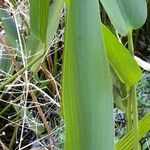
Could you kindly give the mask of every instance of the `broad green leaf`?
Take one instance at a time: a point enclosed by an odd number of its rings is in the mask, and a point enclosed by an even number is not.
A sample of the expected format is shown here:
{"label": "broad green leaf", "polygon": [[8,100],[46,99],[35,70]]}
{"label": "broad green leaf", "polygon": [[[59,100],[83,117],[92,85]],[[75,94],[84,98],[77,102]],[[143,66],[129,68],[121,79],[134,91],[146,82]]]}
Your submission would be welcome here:
{"label": "broad green leaf", "polygon": [[100,0],[110,19],[113,25],[118,32],[122,35],[126,35],[128,34],[130,30],[137,29],[142,26],[145,22],[147,17],[147,5],[146,0]]}
{"label": "broad green leaf", "polygon": [[0,21],[2,21],[2,24],[7,35],[7,38],[9,42],[13,48],[16,48],[17,45],[15,44],[17,44],[18,36],[15,23],[12,18],[6,11],[2,10],[0,10]]}
{"label": "broad green leaf", "polygon": [[49,0],[30,0],[30,20],[31,30],[36,36],[40,38],[40,39],[44,44],[46,41],[46,37],[47,25],[48,21],[49,5]]}
{"label": "broad green leaf", "polygon": [[[2,21],[2,23],[4,30],[6,33],[6,37],[11,47],[16,48],[17,44],[18,37],[15,23],[12,18],[6,11],[2,10],[0,10],[0,21]],[[9,57],[7,52],[3,50],[1,50],[0,59],[0,69],[5,72],[8,73],[10,70],[11,65],[11,61]]]}
{"label": "broad green leaf", "polygon": [[129,51],[120,43],[118,41],[114,35],[103,25],[102,26],[104,39],[107,55],[109,62],[112,66],[117,75],[118,75],[119,79],[129,87],[133,85],[138,82],[142,74],[140,67],[138,65],[134,59],[131,55]]}
{"label": "broad green leaf", "polygon": [[[134,149],[134,139],[133,128],[131,131],[126,133],[115,145],[115,150],[129,150]],[[150,113],[146,114],[139,122],[139,139],[143,138],[147,133],[148,131],[149,133],[150,127]]]}
{"label": "broad green leaf", "polygon": [[100,29],[99,22],[100,18],[99,13],[99,5],[97,0],[69,0],[68,4],[67,13],[66,25],[65,38],[65,46],[63,64],[63,75],[62,94],[64,117],[66,130],[65,145],[65,150],[113,150],[113,146],[114,144],[113,140],[114,136],[113,119],[113,105],[111,85],[110,80],[110,76],[108,66],[107,59],[105,55],[105,50],[103,44],[102,33]]}

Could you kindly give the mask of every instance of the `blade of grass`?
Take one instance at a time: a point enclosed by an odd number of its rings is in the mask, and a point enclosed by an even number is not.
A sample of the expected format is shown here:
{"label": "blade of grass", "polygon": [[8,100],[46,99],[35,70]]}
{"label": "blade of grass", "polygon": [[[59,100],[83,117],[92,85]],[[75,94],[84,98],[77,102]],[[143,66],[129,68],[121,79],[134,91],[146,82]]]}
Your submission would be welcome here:
{"label": "blade of grass", "polygon": [[49,9],[48,24],[47,28],[46,39],[47,47],[48,47],[58,28],[59,22],[61,17],[64,4],[64,0],[55,0],[51,5]]}
{"label": "blade of grass", "polygon": [[[126,150],[133,149],[134,145],[133,147],[134,143],[134,139],[133,128],[131,131],[126,133],[115,145],[115,150],[122,150],[120,149]],[[139,132],[138,130],[139,135],[139,139],[143,138],[146,133],[150,130],[150,113],[146,114],[139,122]]]}
{"label": "blade of grass", "polygon": [[[47,5],[47,1],[49,0],[44,0],[44,3],[43,0],[30,0],[30,5],[31,5],[30,9],[31,31],[32,31],[27,40],[26,43],[29,55],[30,56],[31,54],[32,58],[31,56],[29,60],[30,61],[36,57],[35,54],[39,52],[39,50],[43,49],[46,53],[50,50],[48,49],[55,34],[57,30],[62,12],[63,8],[64,2],[63,0],[56,0],[52,2],[50,6],[49,7],[49,2]],[[43,60],[43,58],[40,59],[31,68],[33,72],[36,72],[39,66]],[[42,20],[44,22],[41,24]],[[44,50],[47,49],[47,51]],[[46,4],[46,9],[45,7]],[[29,52],[30,50],[30,54]],[[41,18],[43,19],[40,19]]]}
{"label": "blade of grass", "polygon": [[31,31],[38,37],[39,37],[44,44],[46,41],[46,35],[48,20],[49,4],[49,0],[30,0],[30,19]]}

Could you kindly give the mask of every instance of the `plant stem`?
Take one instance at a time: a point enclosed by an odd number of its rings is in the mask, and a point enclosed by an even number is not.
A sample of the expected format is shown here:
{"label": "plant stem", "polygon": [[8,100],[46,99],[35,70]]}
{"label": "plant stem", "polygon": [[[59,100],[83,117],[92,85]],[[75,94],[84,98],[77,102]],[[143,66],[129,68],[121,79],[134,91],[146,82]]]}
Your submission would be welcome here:
{"label": "plant stem", "polygon": [[10,108],[11,104],[7,105],[1,112],[0,110],[0,116],[1,116]]}
{"label": "plant stem", "polygon": [[128,33],[128,48],[132,55],[134,55],[134,47],[133,43],[132,30]]}
{"label": "plant stem", "polygon": [[[129,97],[127,100],[127,107],[126,114],[127,118],[126,116],[127,120],[127,129],[129,132],[132,128],[132,116],[131,118],[132,110],[132,103]],[[133,56],[134,52],[134,48],[133,41],[132,32],[133,31],[129,32],[128,37],[128,48]]]}
{"label": "plant stem", "polygon": [[[136,85],[132,86],[130,90],[131,90],[130,93],[129,99],[128,103],[131,103],[131,106],[129,106],[129,109],[132,109],[133,120],[133,124],[134,140],[134,148],[137,150],[141,149],[140,148],[139,146],[139,142],[138,127],[138,116],[137,103],[136,90],[136,86],[134,86]],[[132,30],[131,30],[128,35],[128,47],[132,55],[134,56],[134,48],[133,41]]]}
{"label": "plant stem", "polygon": [[135,84],[131,89],[130,101],[132,102],[132,106],[133,118],[133,129],[134,135],[135,149],[137,150],[141,149],[139,147],[139,139],[138,128],[139,130],[138,123],[138,116],[137,103],[136,88]]}
{"label": "plant stem", "polygon": [[130,99],[131,98],[127,98],[127,108],[126,112],[127,126],[127,131],[131,131],[132,127],[132,118],[131,117],[132,109],[131,105],[132,106]]}
{"label": "plant stem", "polygon": [[[17,131],[19,127],[19,125],[16,125],[16,126],[13,133],[9,146],[9,150],[12,150],[14,142],[16,138]],[[16,119],[17,121],[20,117],[20,113],[18,113],[16,117]]]}

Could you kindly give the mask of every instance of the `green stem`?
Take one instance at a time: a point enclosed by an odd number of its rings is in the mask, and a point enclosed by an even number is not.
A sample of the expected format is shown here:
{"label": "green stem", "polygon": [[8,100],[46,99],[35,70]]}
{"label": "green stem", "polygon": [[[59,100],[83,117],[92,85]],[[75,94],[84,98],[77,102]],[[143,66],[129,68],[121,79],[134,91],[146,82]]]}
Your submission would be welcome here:
{"label": "green stem", "polygon": [[[7,112],[8,109],[9,111],[9,109],[12,105],[10,102],[4,109],[0,111],[0,116],[1,116]],[[17,102],[19,100],[17,99],[16,99],[12,102]]]}
{"label": "green stem", "polygon": [[[134,86],[136,85],[132,86],[130,90],[131,90],[130,92],[129,101],[127,102],[131,103],[131,106],[129,106],[130,111],[132,111],[133,119],[133,124],[134,140],[134,146],[136,150],[139,150],[140,149],[139,142],[138,126],[138,116],[137,103],[136,90],[136,86]],[[128,47],[132,55],[134,56],[134,48],[133,41],[132,30],[131,30],[128,35]]]}
{"label": "green stem", "polygon": [[134,138],[135,146],[136,150],[137,150],[141,149],[139,147],[139,138],[138,129],[139,131],[138,122],[138,116],[137,103],[136,88],[135,84],[131,89],[131,95],[130,99],[132,103],[133,115],[133,126]]}
{"label": "green stem", "polygon": [[131,115],[132,111],[131,102],[129,98],[127,98],[127,108],[126,113],[127,127],[127,131],[131,131],[132,127],[132,120]]}
{"label": "green stem", "polygon": [[10,108],[11,104],[7,105],[1,112],[0,110],[0,116],[1,116]]}
{"label": "green stem", "polygon": [[132,29],[128,34],[128,48],[132,55],[134,55],[134,47],[133,42]]}
{"label": "green stem", "polygon": [[[17,124],[16,126],[13,133],[9,146],[9,150],[13,150],[12,147],[13,149],[13,145],[16,138],[17,131],[19,127]],[[20,113],[18,113],[16,117],[16,120],[18,120],[20,116]]]}
{"label": "green stem", "polygon": [[1,82],[0,89],[1,90],[3,90],[5,87],[7,85],[14,81],[16,78],[27,70],[27,68],[29,68],[34,64],[41,58],[45,55],[45,51],[41,53],[34,59],[29,63],[28,62],[27,66],[21,69],[15,74],[9,78],[9,79],[2,83]]}

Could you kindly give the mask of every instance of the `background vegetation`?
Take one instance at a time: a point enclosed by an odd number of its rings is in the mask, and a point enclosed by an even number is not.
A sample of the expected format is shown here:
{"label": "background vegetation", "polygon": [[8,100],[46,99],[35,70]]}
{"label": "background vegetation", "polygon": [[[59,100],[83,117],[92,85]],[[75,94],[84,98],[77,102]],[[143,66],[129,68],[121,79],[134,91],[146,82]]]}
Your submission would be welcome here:
{"label": "background vegetation", "polygon": [[[145,150],[150,149],[150,116],[149,112],[150,106],[150,98],[149,94],[150,88],[150,66],[146,62],[150,63],[150,32],[149,28],[150,24],[150,3],[143,0],[132,1],[126,0],[118,9],[117,4],[109,4],[115,7],[109,7],[108,0],[94,1],[90,4],[86,0],[80,1],[68,0],[65,4],[63,0],[0,0],[0,101],[0,149],[13,150],[45,149],[64,150],[65,131],[67,130],[65,148],[69,150],[72,146],[76,150],[92,148],[96,150],[100,147],[104,149],[113,148],[113,126],[112,115],[115,123],[115,149],[121,150],[140,149]],[[101,100],[100,103],[105,103],[105,105],[94,105],[95,95],[97,93],[97,97],[108,95],[110,101],[106,102]],[[74,128],[86,136],[74,137],[75,142],[70,140],[72,135],[76,134]],[[99,135],[95,136],[98,130],[105,130],[105,134],[103,137]],[[87,97],[88,106],[81,102],[83,97]],[[130,94],[137,88],[137,99]],[[99,128],[93,125],[89,119],[97,121]],[[98,54],[99,47],[103,49],[100,60]],[[121,7],[126,7],[127,11],[123,13]],[[105,80],[111,79],[111,83],[105,84]],[[87,16],[90,18],[88,23],[84,20]],[[75,84],[80,85],[81,89],[75,88]],[[134,56],[141,68],[141,70],[133,58]],[[111,86],[113,90],[113,104],[112,101]],[[87,136],[92,134],[95,128],[97,129],[91,137]],[[102,81],[103,83],[107,87],[101,88]],[[87,131],[81,130],[88,125]],[[133,12],[131,6],[138,10]],[[65,41],[63,36],[66,28]],[[82,120],[78,117],[83,113]],[[83,18],[78,18],[77,12]],[[66,120],[66,129],[64,123],[64,117]],[[90,145],[94,145],[94,147],[85,148]],[[75,42],[76,36],[80,38]],[[97,49],[91,54],[93,48]],[[62,69],[63,71],[63,84],[62,81]],[[93,34],[93,28],[97,31]],[[142,58],[145,62],[140,63]],[[109,64],[109,70],[108,70],[107,59]],[[86,35],[90,35],[87,40]],[[86,51],[81,51],[81,49],[86,49]],[[115,49],[120,49],[117,53]],[[110,79],[109,71],[112,75]],[[76,90],[76,94],[71,92]],[[89,112],[84,114],[87,110],[88,108]],[[75,120],[70,120],[70,118],[75,118]],[[106,123],[110,125],[106,128]],[[107,54],[108,59],[104,56]],[[75,7],[79,5],[83,7]],[[79,19],[77,22],[73,20]],[[72,145],[68,144],[72,141]],[[100,25],[102,30],[99,30]],[[80,46],[76,47],[77,43]],[[99,15],[101,18],[101,25]],[[71,98],[72,103],[69,102]],[[81,36],[84,40],[80,39]]]}

